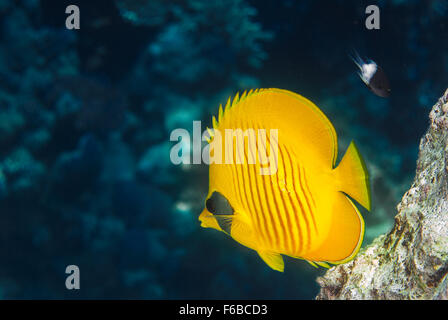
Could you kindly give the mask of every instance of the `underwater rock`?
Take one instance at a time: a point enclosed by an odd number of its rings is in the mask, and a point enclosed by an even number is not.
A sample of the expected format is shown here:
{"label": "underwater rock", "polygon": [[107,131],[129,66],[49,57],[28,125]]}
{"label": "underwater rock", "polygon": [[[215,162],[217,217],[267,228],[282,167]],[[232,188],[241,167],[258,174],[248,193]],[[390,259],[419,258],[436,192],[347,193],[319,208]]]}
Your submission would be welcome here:
{"label": "underwater rock", "polygon": [[260,23],[255,21],[257,10],[243,0],[210,1],[206,0],[185,1],[183,0],[168,4],[164,1],[116,0],[116,4],[122,16],[127,20],[137,25],[150,25],[159,27],[157,34],[148,44],[135,65],[128,81],[128,88],[132,92],[144,95],[148,92],[156,92],[155,87],[170,87],[189,95],[199,84],[203,89],[207,88],[213,91],[229,84],[233,74],[239,73],[248,68],[253,69],[260,68],[267,58],[267,54],[262,45],[272,40],[273,33],[265,30]]}
{"label": "underwater rock", "polygon": [[106,138],[111,133],[121,130],[126,120],[127,97],[117,88],[106,81],[102,81],[84,76],[70,75],[68,76],[55,77],[56,84],[49,91],[46,97],[46,103],[53,106],[56,118],[54,136],[66,136],[70,137],[77,136],[82,133],[91,133],[96,135],[99,139]]}
{"label": "underwater rock", "polygon": [[109,136],[107,142],[105,143],[104,154],[109,155],[104,158],[103,168],[101,176],[101,180],[105,183],[113,182],[119,180],[128,180],[133,179],[135,168],[135,160],[132,150],[129,145],[125,143],[119,133],[114,133]]}
{"label": "underwater rock", "polygon": [[[188,30],[184,25],[179,23],[170,25],[162,32],[158,36],[155,42],[148,47],[149,59],[155,62],[153,71],[158,77],[164,77],[167,82],[177,81],[179,83],[192,84],[196,84],[206,79],[211,77],[215,79],[222,77],[223,71],[222,64],[228,65],[224,58],[228,59],[235,54],[229,51],[225,44],[224,39],[220,39],[216,37],[210,36],[207,42],[201,41],[198,37],[199,35]],[[216,54],[206,59],[203,58],[209,52],[216,52]],[[226,50],[227,54],[221,52]]]}
{"label": "underwater rock", "polygon": [[80,138],[77,149],[67,152],[61,153],[56,161],[54,165],[52,179],[52,190],[57,193],[61,193],[64,197],[72,195],[78,195],[94,183],[100,175],[103,162],[103,156],[102,152],[103,148],[101,143],[93,134],[86,134]]}
{"label": "underwater rock", "polygon": [[163,244],[161,242],[160,235],[161,234],[149,229],[142,229],[141,227],[132,229],[126,231],[119,246],[120,246],[120,263],[122,267],[133,269],[149,264],[154,268],[156,264],[162,264],[167,254],[167,252]]}
{"label": "underwater rock", "polygon": [[141,156],[137,166],[137,176],[145,181],[160,185],[169,185],[176,184],[176,178],[175,176],[176,172],[174,167],[170,160],[171,143],[167,142],[163,142],[159,144],[149,147],[147,151]]}
{"label": "underwater rock", "polygon": [[25,133],[24,136],[23,140],[23,144],[28,148],[33,151],[40,150],[42,150],[47,143],[51,140],[51,135],[49,131],[45,129],[37,129],[37,130]]}
{"label": "underwater rock", "polygon": [[155,229],[163,229],[170,228],[172,223],[172,213],[173,201],[169,194],[161,190],[157,186],[146,183],[142,183],[132,180],[119,180],[114,182],[112,187],[111,202],[113,207],[112,212],[123,220],[127,225],[135,227],[145,225],[149,226]]}
{"label": "underwater rock", "polygon": [[115,0],[115,3],[122,17],[128,21],[136,25],[156,26],[164,23],[168,17],[173,6],[172,4],[162,3],[162,1],[153,1],[131,0]]}
{"label": "underwater rock", "polygon": [[398,213],[395,217],[395,225],[390,232],[375,239],[372,244],[360,252],[354,260],[345,264],[331,268],[324,276],[316,279],[322,289],[316,299],[448,299],[448,134],[448,89],[442,98],[434,105],[430,114],[430,127],[420,142],[419,154],[415,179],[411,187],[405,194],[397,207]]}
{"label": "underwater rock", "polygon": [[39,189],[39,184],[42,180],[46,172],[44,164],[35,159],[31,153],[26,148],[20,147],[11,152],[0,165],[0,169],[2,170],[1,178],[3,186],[2,189],[6,188],[6,181],[8,181],[8,190],[15,194],[20,194],[23,196],[23,191],[35,191]]}
{"label": "underwater rock", "polygon": [[0,200],[7,196],[7,183],[5,175],[4,176],[3,171],[0,167]]}
{"label": "underwater rock", "polygon": [[178,97],[174,97],[172,105],[171,112],[166,115],[164,123],[166,131],[170,133],[174,130],[178,128],[183,128],[189,130],[191,134],[193,122],[194,121],[201,118],[201,110],[204,108],[200,101],[196,101],[186,98]]}
{"label": "underwater rock", "polygon": [[[26,121],[21,113],[17,109],[13,108],[3,108],[0,112],[0,144],[9,143],[13,139],[16,134],[24,127]],[[3,102],[1,98],[0,99]]]}

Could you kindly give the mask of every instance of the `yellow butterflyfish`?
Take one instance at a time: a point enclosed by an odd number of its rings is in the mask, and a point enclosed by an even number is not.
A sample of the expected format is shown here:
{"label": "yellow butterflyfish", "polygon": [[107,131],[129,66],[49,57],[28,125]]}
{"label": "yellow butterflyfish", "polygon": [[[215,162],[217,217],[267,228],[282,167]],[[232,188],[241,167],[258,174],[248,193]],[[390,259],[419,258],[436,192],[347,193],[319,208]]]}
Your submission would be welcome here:
{"label": "yellow butterflyfish", "polygon": [[335,264],[344,263],[354,258],[361,246],[364,233],[364,221],[352,198],[369,211],[371,206],[368,172],[356,145],[352,141],[340,162],[336,167],[337,151],[337,136],[333,125],[318,107],[307,99],[291,91],[273,88],[255,90],[229,101],[224,111],[220,107],[219,122],[214,117],[210,140],[209,190],[205,203],[205,207],[199,218],[202,227],[211,228],[224,232],[243,245],[256,251],[259,255],[272,269],[283,272],[284,268],[283,255],[306,260],[313,265],[328,267],[328,263]]}

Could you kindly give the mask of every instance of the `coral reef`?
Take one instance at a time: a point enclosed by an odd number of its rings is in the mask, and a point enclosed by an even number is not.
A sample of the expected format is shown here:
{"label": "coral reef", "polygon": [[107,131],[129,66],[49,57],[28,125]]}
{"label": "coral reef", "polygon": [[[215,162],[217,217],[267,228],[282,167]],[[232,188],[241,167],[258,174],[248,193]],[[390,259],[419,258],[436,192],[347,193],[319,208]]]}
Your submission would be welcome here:
{"label": "coral reef", "polygon": [[420,141],[419,154],[415,179],[410,189],[406,192],[398,206],[393,229],[388,233],[377,238],[352,261],[346,264],[331,268],[325,275],[317,280],[322,289],[316,299],[448,299],[448,183],[448,89],[433,107],[429,115],[430,121],[429,129]]}

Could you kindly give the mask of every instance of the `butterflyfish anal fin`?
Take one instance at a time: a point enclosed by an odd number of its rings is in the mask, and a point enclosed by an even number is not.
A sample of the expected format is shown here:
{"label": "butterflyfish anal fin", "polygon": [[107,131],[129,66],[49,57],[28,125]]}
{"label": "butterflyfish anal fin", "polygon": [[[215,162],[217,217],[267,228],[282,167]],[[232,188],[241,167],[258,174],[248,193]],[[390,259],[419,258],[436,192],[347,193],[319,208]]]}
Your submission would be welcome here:
{"label": "butterflyfish anal fin", "polygon": [[284,270],[284,262],[282,257],[279,253],[275,253],[266,251],[257,251],[257,252],[262,259],[268,266],[274,270],[281,272],[285,271]]}
{"label": "butterflyfish anal fin", "polygon": [[320,267],[318,266],[326,268],[330,268],[331,266],[325,262],[321,261],[314,261],[306,260],[309,264],[316,268]]}
{"label": "butterflyfish anal fin", "polygon": [[328,263],[321,261],[316,261],[315,263],[319,266],[326,268],[331,268],[331,267]]}
{"label": "butterflyfish anal fin", "polygon": [[311,252],[307,253],[305,259],[321,263],[326,261],[332,264],[339,264],[347,262],[353,259],[358,252],[361,246],[364,234],[364,222],[360,213],[354,204],[345,194],[338,192],[335,198],[332,210],[333,217],[328,235],[321,245]]}

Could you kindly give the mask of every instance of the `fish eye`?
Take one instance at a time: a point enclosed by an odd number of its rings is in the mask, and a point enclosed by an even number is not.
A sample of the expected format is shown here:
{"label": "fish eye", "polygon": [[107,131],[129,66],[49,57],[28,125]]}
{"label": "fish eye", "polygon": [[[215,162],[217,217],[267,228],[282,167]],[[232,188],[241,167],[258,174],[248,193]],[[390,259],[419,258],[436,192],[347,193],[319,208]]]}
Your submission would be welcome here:
{"label": "fish eye", "polygon": [[220,193],[215,191],[209,199],[207,199],[206,203],[206,207],[208,211],[214,215],[233,215],[234,211],[228,200]]}

